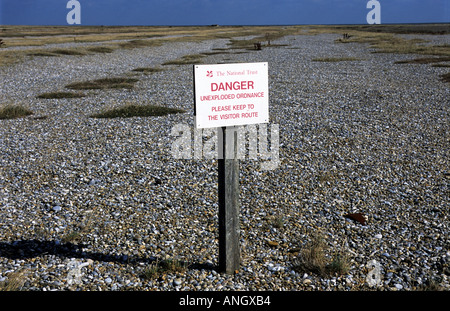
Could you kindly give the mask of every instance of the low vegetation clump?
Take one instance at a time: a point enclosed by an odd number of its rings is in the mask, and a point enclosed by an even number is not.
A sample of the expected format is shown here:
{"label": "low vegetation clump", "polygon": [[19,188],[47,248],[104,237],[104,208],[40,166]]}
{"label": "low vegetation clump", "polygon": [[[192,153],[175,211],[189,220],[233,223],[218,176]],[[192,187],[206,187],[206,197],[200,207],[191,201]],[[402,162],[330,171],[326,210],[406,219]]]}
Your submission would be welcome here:
{"label": "low vegetation clump", "polygon": [[323,277],[337,274],[340,275],[348,273],[350,266],[348,258],[341,250],[333,255],[331,261],[326,257],[327,247],[325,241],[321,236],[318,235],[313,237],[312,241],[307,244],[301,251],[297,258],[294,261],[293,270],[303,273],[313,273]]}
{"label": "low vegetation clump", "polygon": [[91,81],[80,82],[72,83],[66,86],[67,88],[76,90],[109,89],[118,89],[120,88],[131,89],[138,80],[133,78],[122,78],[104,78]]}
{"label": "low vegetation clump", "polygon": [[135,39],[133,40],[127,41],[119,44],[120,47],[126,49],[130,49],[146,47],[159,46],[163,45],[162,44],[162,42],[158,40],[147,40],[139,39]]}
{"label": "low vegetation clump", "polygon": [[115,50],[112,48],[101,46],[97,46],[99,47],[93,47],[86,49],[90,52],[99,53],[111,53]]}
{"label": "low vegetation clump", "polygon": [[450,83],[450,73],[445,74],[441,75],[441,80],[444,82]]}
{"label": "low vegetation clump", "polygon": [[312,59],[312,61],[319,62],[333,62],[350,61],[356,61],[360,60],[360,59],[352,57],[328,57],[326,58],[318,58]]}
{"label": "low vegetation clump", "polygon": [[0,284],[0,291],[20,291],[26,281],[26,275],[28,271],[24,269],[15,272],[11,272],[7,274],[7,278],[5,281],[1,281]]}
{"label": "low vegetation clump", "polygon": [[168,273],[180,273],[185,272],[187,268],[187,264],[178,260],[170,259],[162,261],[156,261],[153,263],[143,272],[142,277],[146,279],[153,279],[161,276]]}
{"label": "low vegetation clump", "polygon": [[205,55],[199,54],[192,54],[190,55],[186,55],[179,59],[174,60],[163,63],[163,65],[183,65],[196,64],[200,64],[203,57],[205,57]]}
{"label": "low vegetation clump", "polygon": [[23,117],[25,117],[33,114],[33,112],[25,107],[18,105],[8,104],[0,108],[0,119],[13,119]]}
{"label": "low vegetation clump", "polygon": [[180,113],[186,112],[184,110],[152,105],[141,105],[129,104],[122,107],[116,108],[111,109],[100,113],[91,115],[91,117],[98,118],[120,118],[139,117],[162,116],[169,114]]}
{"label": "low vegetation clump", "polygon": [[377,33],[356,31],[351,34],[348,39],[339,38],[334,42],[341,43],[365,43],[370,44],[371,47],[375,49],[373,53],[387,53],[410,54],[446,56],[450,56],[450,50],[447,45],[425,45],[426,41],[419,38],[407,39],[397,36],[392,33]]}
{"label": "low vegetation clump", "polygon": [[164,70],[160,68],[150,67],[140,67],[132,70],[132,71],[137,72],[146,73],[154,73],[163,71]]}
{"label": "low vegetation clump", "polygon": [[87,54],[77,49],[53,49],[55,50],[50,50],[46,51],[42,50],[33,51],[27,54],[30,56],[42,56],[53,57],[63,55],[82,56]]}
{"label": "low vegetation clump", "polygon": [[41,51],[32,51],[34,52],[30,52],[26,55],[32,56],[43,57],[54,57],[59,56],[56,54],[51,52]]}
{"label": "low vegetation clump", "polygon": [[450,56],[446,57],[425,57],[412,59],[408,60],[397,61],[394,63],[399,64],[428,64],[432,63],[449,62],[450,60]]}
{"label": "low vegetation clump", "polygon": [[53,99],[72,98],[80,98],[85,96],[85,95],[80,93],[64,92],[51,92],[49,93],[44,93],[40,95],[37,96],[37,98],[44,99]]}
{"label": "low vegetation clump", "polygon": [[450,66],[450,64],[444,63],[435,63],[437,64],[433,64],[432,67],[443,68],[449,68]]}
{"label": "low vegetation clump", "polygon": [[60,55],[85,55],[85,53],[80,51],[77,49],[57,49],[49,51],[51,52]]}

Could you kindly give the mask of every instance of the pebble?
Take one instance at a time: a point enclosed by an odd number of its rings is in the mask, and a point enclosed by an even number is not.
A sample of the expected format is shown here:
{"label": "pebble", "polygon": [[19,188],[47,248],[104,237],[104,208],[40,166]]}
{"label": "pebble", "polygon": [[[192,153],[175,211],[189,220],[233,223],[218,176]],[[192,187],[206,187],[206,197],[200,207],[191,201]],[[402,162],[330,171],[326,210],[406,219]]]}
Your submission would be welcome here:
{"label": "pebble", "polygon": [[[368,273],[380,273],[374,285],[381,290],[412,290],[436,280],[443,289],[449,290],[448,217],[448,147],[449,87],[438,78],[447,69],[425,65],[394,65],[395,61],[415,58],[411,55],[372,53],[372,47],[361,44],[336,44],[337,34],[302,35],[278,39],[279,46],[265,47],[260,51],[228,50],[205,57],[204,63],[268,61],[269,67],[271,124],[279,124],[280,162],[275,170],[261,170],[261,160],[241,160],[240,170],[241,214],[241,269],[233,276],[214,271],[218,263],[217,160],[179,160],[172,157],[170,151],[174,138],[170,131],[177,124],[187,124],[193,130],[192,66],[162,66],[164,62],[188,55],[227,49],[228,39],[168,43],[161,46],[116,51],[105,55],[34,57],[13,65],[0,68],[0,103],[13,102],[22,103],[44,118],[28,118],[0,121],[0,280],[6,281],[16,272],[27,270],[22,290],[241,290],[373,290],[365,281]],[[296,260],[316,232],[323,232],[328,257],[336,250],[346,250],[349,256],[350,269],[347,275],[326,277],[312,273],[298,273],[293,268]],[[40,94],[64,89],[70,83],[109,76],[133,76],[140,79],[132,90],[87,91],[84,98],[47,100],[35,98]],[[89,114],[130,102],[158,104],[185,109],[187,113],[152,118],[94,119]],[[153,263],[169,259],[179,260],[193,265],[181,271],[169,271],[153,278],[143,277]],[[311,61],[320,57],[356,57],[359,61],[327,63]],[[369,217],[365,225],[346,219],[343,215],[360,212]],[[132,72],[137,67],[162,67],[163,71],[150,74]],[[73,260],[79,261],[78,279],[68,283],[68,273],[74,273]],[[432,40],[443,44],[449,40],[449,35],[435,35]],[[380,270],[365,266],[373,259]]]}
{"label": "pebble", "polygon": [[182,282],[182,280],[180,279],[174,279],[173,283],[175,287],[176,286],[181,286]]}

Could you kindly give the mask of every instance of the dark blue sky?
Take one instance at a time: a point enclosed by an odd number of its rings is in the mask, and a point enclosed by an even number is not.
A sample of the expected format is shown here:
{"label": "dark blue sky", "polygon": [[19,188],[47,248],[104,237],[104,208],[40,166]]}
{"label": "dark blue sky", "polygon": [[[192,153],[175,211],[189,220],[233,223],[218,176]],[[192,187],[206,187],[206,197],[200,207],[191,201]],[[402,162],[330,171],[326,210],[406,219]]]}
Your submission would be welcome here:
{"label": "dark blue sky", "polygon": [[[366,24],[366,15],[370,10],[366,8],[367,0],[78,0],[81,5],[81,25],[208,25],[212,24],[229,25],[262,25],[305,24]],[[68,0],[0,0],[0,24],[7,25],[67,25],[66,16],[70,10],[66,8]],[[396,23],[450,23],[450,0],[379,0],[381,7],[381,24]]]}

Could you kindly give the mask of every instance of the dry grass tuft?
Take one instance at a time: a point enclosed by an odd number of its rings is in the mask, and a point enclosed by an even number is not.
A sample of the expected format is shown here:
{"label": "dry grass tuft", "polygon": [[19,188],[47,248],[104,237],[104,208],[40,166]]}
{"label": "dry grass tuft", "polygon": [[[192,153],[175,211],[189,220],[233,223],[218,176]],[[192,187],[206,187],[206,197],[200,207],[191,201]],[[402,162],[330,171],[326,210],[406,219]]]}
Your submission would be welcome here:
{"label": "dry grass tuft", "polygon": [[82,56],[87,54],[83,52],[82,52],[78,49],[56,49],[54,50],[50,50],[50,53],[53,53],[59,55],[77,55]]}
{"label": "dry grass tuft", "polygon": [[304,247],[294,263],[294,270],[304,273],[304,272],[315,273],[319,275],[325,275],[326,269],[326,263],[325,252],[326,244],[322,237],[316,235],[311,242],[310,242]]}
{"label": "dry grass tuft", "polygon": [[91,47],[86,49],[90,52],[99,53],[111,53],[115,50],[114,49],[109,47],[103,46],[99,46],[97,47]]}
{"label": "dry grass tuft", "polygon": [[162,45],[162,41],[158,40],[150,40],[134,39],[136,40],[132,40],[122,43],[119,44],[120,47],[126,49],[130,49],[155,46],[160,46]]}
{"label": "dry grass tuft", "polygon": [[111,109],[97,114],[91,115],[91,117],[98,118],[120,118],[139,117],[162,116],[169,114],[179,113],[183,113],[186,111],[179,109],[171,108],[152,105],[142,105],[128,104],[122,107]]}
{"label": "dry grass tuft", "polygon": [[206,56],[202,54],[189,54],[191,55],[186,55],[179,59],[171,61],[168,61],[162,64],[163,65],[185,65],[198,64],[202,63],[202,58]]}
{"label": "dry grass tuft", "polygon": [[164,70],[165,69],[160,68],[148,67],[140,67],[132,70],[132,71],[137,72],[146,73],[144,74],[160,72]]}
{"label": "dry grass tuft", "polygon": [[7,274],[7,280],[5,281],[0,282],[0,291],[20,291],[26,281],[25,277],[27,272],[27,270],[23,270],[23,269],[18,271]]}
{"label": "dry grass tuft", "polygon": [[417,58],[409,60],[396,61],[395,63],[398,64],[428,64],[433,63],[446,62],[450,61],[450,56],[448,57],[431,57]]}
{"label": "dry grass tuft", "polygon": [[425,45],[426,41],[418,38],[408,39],[398,36],[392,33],[380,33],[356,31],[351,33],[350,38],[346,39],[340,38],[335,41],[337,43],[367,43],[374,49],[374,53],[385,53],[408,54],[430,55],[441,56],[450,56],[450,48],[446,45]]}
{"label": "dry grass tuft", "polygon": [[141,276],[145,279],[152,279],[163,276],[164,274],[171,273],[182,273],[186,271],[188,267],[186,263],[181,261],[172,259],[161,261],[156,261],[150,265],[147,269],[146,268]]}
{"label": "dry grass tuft", "polygon": [[293,270],[303,273],[313,273],[323,277],[337,274],[340,275],[348,273],[350,269],[350,261],[347,255],[341,249],[333,253],[331,261],[328,260],[326,254],[328,250],[327,245],[324,239],[321,235],[315,235],[312,239],[301,251],[297,258],[293,261]]}
{"label": "dry grass tuft", "polygon": [[444,82],[450,83],[450,73],[445,74],[441,75],[441,80]]}
{"label": "dry grass tuft", "polygon": [[27,108],[24,107],[20,105],[19,105],[8,104],[0,108],[0,119],[14,119],[22,117],[25,117],[33,114],[33,112]]}
{"label": "dry grass tuft", "polygon": [[109,89],[118,89],[120,88],[131,89],[138,80],[139,79],[127,78],[122,78],[106,78],[89,81],[72,83],[66,86],[67,88],[76,90]]}

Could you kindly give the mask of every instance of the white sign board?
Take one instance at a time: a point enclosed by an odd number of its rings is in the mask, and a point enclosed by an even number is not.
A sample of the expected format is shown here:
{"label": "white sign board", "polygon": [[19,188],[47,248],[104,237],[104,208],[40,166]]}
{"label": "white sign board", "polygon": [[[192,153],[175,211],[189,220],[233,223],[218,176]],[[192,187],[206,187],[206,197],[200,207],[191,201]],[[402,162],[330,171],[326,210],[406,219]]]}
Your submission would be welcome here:
{"label": "white sign board", "polygon": [[268,63],[237,63],[233,64],[194,65],[195,97],[195,102],[196,128],[209,128],[264,123],[268,123],[269,119]]}

